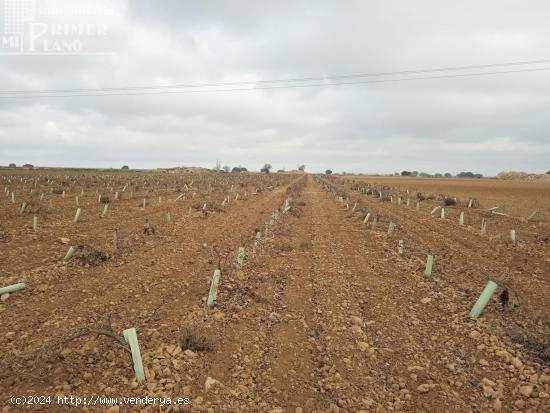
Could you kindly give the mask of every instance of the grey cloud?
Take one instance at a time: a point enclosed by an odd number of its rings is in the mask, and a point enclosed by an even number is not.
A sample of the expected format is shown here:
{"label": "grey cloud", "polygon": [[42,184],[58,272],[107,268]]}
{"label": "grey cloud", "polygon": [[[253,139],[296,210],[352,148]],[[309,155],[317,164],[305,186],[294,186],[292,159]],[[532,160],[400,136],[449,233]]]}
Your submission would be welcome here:
{"label": "grey cloud", "polygon": [[[491,175],[505,169],[548,171],[550,86],[550,70],[465,78],[450,78],[297,89],[241,91],[215,93],[7,100],[0,99],[0,164],[29,162],[42,165],[120,166],[147,167],[182,165],[213,166],[217,158],[230,165],[242,164],[257,169],[266,161],[278,167],[294,168],[300,162],[317,171],[390,172],[409,169],[439,172],[470,170]],[[0,56],[0,90],[51,89],[258,80],[416,69],[550,58],[548,48],[550,7],[545,1],[529,1],[529,6],[515,1],[456,2],[444,1],[390,2],[385,1],[311,2],[204,1],[196,2],[138,0],[106,3],[116,10],[110,19],[109,46],[115,53],[109,56]]]}

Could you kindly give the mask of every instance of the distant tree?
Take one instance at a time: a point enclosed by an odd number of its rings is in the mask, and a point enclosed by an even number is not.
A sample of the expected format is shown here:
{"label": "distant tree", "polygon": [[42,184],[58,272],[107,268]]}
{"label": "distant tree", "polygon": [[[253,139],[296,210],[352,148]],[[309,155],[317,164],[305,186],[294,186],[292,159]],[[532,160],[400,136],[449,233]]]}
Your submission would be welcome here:
{"label": "distant tree", "polygon": [[16,168],[16,164],[14,163],[10,163],[9,166],[11,168]]}
{"label": "distant tree", "polygon": [[444,174],[445,177],[452,177],[452,174],[447,172],[447,173]]}
{"label": "distant tree", "polygon": [[29,163],[25,164],[24,163],[23,168],[29,168],[31,169],[35,167],[31,164],[27,164]]}
{"label": "distant tree", "polygon": [[481,178],[484,176],[481,174],[475,174],[471,172],[461,172],[455,176],[462,178]]}
{"label": "distant tree", "polygon": [[241,168],[239,167],[233,167],[231,171],[233,173],[239,173],[241,172]]}
{"label": "distant tree", "polygon": [[230,166],[226,165],[224,167],[223,165],[223,170],[226,172],[230,172],[231,169]]}
{"label": "distant tree", "polygon": [[128,170],[129,168],[129,166],[127,165],[123,165],[121,169],[124,170]]}
{"label": "distant tree", "polygon": [[418,176],[419,175],[418,171],[412,171],[411,176]]}
{"label": "distant tree", "polygon": [[409,171],[405,171],[405,170],[401,172],[401,176],[410,176],[413,174]]}
{"label": "distant tree", "polygon": [[248,171],[246,167],[240,167],[241,172],[247,172]]}
{"label": "distant tree", "polygon": [[272,165],[268,163],[266,163],[262,169],[261,167],[261,172],[264,173],[270,173],[271,168],[272,170]]}
{"label": "distant tree", "polygon": [[221,170],[221,164],[220,160],[216,160],[216,162],[215,171],[218,172]]}
{"label": "distant tree", "polygon": [[303,172],[304,170],[305,172],[306,165],[299,165],[298,168],[298,170]]}
{"label": "distant tree", "polygon": [[419,176],[424,177],[429,177],[430,175],[430,174],[423,172],[422,171],[419,175]]}
{"label": "distant tree", "polygon": [[437,177],[441,177],[444,176],[440,173],[435,173],[434,176]]}
{"label": "distant tree", "polygon": [[332,170],[328,169],[325,171],[326,176],[327,175],[331,175],[332,174]]}
{"label": "distant tree", "polygon": [[286,171],[283,169],[279,169],[278,171],[277,169],[277,173],[283,173]]}
{"label": "distant tree", "polygon": [[550,171],[547,171],[546,174],[550,174]]}

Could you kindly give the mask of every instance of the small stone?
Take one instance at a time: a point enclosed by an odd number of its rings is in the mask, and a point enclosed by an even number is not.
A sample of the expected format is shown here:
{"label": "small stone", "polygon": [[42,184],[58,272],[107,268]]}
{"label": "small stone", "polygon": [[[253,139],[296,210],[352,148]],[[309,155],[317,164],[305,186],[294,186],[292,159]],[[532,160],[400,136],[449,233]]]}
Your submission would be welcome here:
{"label": "small stone", "polygon": [[276,312],[271,312],[269,316],[269,318],[271,321],[275,321],[279,320],[280,316],[280,314]]}
{"label": "small stone", "polygon": [[539,393],[539,398],[544,399],[550,397],[549,393],[542,391],[540,392]]}
{"label": "small stone", "polygon": [[533,392],[533,388],[534,389],[532,385],[522,385],[524,386],[520,386],[519,391],[520,394],[525,397],[530,397]]}
{"label": "small stone", "polygon": [[207,377],[206,381],[205,382],[205,391],[209,392],[208,391],[214,386],[218,386],[222,384],[217,380],[210,377]]}
{"label": "small stone", "polygon": [[37,291],[42,292],[46,292],[44,291],[48,290],[48,285],[46,284],[40,284],[36,287]]}
{"label": "small stone", "polygon": [[489,362],[488,361],[484,359],[480,359],[479,362],[480,365],[485,366],[489,366]]}
{"label": "small stone", "polygon": [[521,370],[523,368],[523,364],[521,360],[519,358],[515,357],[514,356],[511,360],[511,363],[516,369]]}
{"label": "small stone", "polygon": [[10,293],[5,293],[0,296],[0,301],[3,302],[7,301],[10,295]]}
{"label": "small stone", "polygon": [[500,411],[502,408],[502,403],[500,399],[496,398],[493,403],[493,409],[496,411]]}
{"label": "small stone", "polygon": [[212,317],[217,321],[222,321],[225,317],[223,312],[221,312],[217,311],[219,312],[214,313]]}
{"label": "small stone", "polygon": [[59,239],[62,244],[68,244],[70,243],[70,239],[65,237],[62,237]]}
{"label": "small stone", "polygon": [[423,298],[422,297],[421,302],[422,304],[426,304],[431,302],[431,298],[427,297]]}
{"label": "small stone", "polygon": [[196,353],[189,349],[187,349],[183,352],[186,357],[193,358],[196,356]]}
{"label": "small stone", "polygon": [[351,315],[350,320],[353,325],[362,326],[364,324],[362,318],[356,316],[352,316]]}
{"label": "small stone", "polygon": [[417,391],[419,391],[421,393],[427,393],[430,389],[430,385],[425,383],[423,384],[422,384],[417,387]]}
{"label": "small stone", "polygon": [[476,330],[474,330],[470,332],[469,337],[473,339],[476,339],[480,337],[482,335]]}

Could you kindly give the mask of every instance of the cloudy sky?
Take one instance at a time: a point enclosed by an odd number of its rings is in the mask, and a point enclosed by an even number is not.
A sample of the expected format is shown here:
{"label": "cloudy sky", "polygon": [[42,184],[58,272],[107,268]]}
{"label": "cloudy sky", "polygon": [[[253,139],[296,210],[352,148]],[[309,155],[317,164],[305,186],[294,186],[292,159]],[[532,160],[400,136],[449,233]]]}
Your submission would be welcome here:
{"label": "cloudy sky", "polygon": [[[470,171],[491,175],[503,170],[546,171],[550,169],[550,69],[550,59],[550,4],[546,1],[381,1],[228,1],[142,0],[30,1],[22,25],[13,26],[13,0],[0,0],[0,44],[0,164],[29,162],[38,165],[61,166],[150,168],[188,165],[213,167],[218,159],[225,165],[242,165],[255,170],[267,161],[277,169],[307,164],[306,171],[338,171],[388,173],[405,169],[436,173]],[[543,60],[547,63],[339,79],[334,76],[459,67]],[[265,81],[314,77],[322,80],[278,83]],[[513,72],[473,76],[454,76],[468,73]],[[14,43],[14,31],[21,43]]]}

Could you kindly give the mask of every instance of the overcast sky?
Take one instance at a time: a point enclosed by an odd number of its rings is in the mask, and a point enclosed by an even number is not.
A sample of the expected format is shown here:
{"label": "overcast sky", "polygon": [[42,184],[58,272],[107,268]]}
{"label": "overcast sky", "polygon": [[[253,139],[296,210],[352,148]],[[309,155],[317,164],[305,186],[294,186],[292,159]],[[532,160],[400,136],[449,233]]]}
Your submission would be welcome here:
{"label": "overcast sky", "polygon": [[[497,75],[329,86],[228,91],[218,91],[127,96],[102,96],[11,99],[0,93],[0,164],[28,162],[40,166],[129,167],[214,166],[218,158],[223,165],[242,165],[255,170],[268,161],[275,168],[292,169],[303,163],[309,171],[387,173],[406,169],[436,173],[470,171],[491,175],[503,170],[550,171],[550,69]],[[182,0],[76,1],[39,0],[24,29],[25,42],[34,35],[34,51],[24,45],[25,53],[0,54],[0,87],[1,91],[94,88],[253,81],[330,76],[550,59],[550,3],[546,1],[366,1],[186,1]],[[384,76],[376,80],[550,67],[550,63],[416,75]],[[51,33],[55,23],[89,23],[91,32],[82,35]],[[75,39],[81,41],[82,51],[73,55],[52,55],[57,40],[65,50]],[[5,14],[0,22],[0,36],[7,34]],[[105,28],[99,35],[92,33],[95,27]]]}

